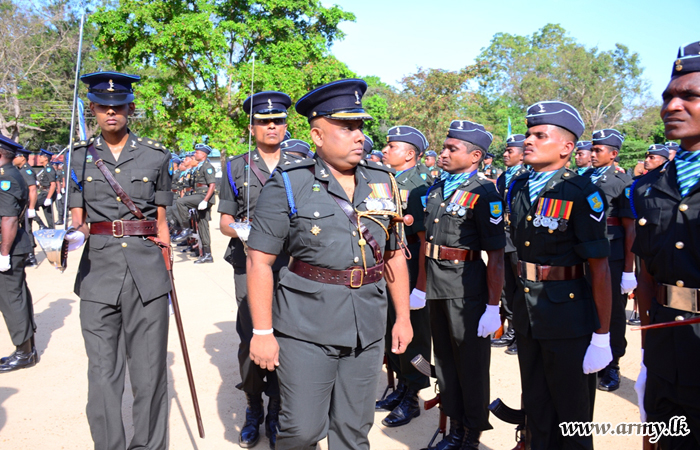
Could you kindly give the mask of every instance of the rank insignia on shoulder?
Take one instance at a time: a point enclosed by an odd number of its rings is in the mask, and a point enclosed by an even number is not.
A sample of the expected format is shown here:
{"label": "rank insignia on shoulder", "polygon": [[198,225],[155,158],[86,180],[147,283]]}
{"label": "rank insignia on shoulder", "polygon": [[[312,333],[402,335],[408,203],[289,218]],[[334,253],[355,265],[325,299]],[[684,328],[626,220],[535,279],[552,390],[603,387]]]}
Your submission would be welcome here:
{"label": "rank insignia on shoulder", "polygon": [[10,189],[11,185],[11,181],[7,180],[5,180],[0,182],[0,189],[4,190],[2,191],[7,191]]}
{"label": "rank insignia on shoulder", "polygon": [[587,200],[589,204],[594,212],[602,212],[603,210],[603,202],[599,192],[595,192],[587,197]]}
{"label": "rank insignia on shoulder", "polygon": [[631,193],[631,187],[627,187],[626,189],[625,187],[625,194],[626,198],[628,198],[629,200]]}
{"label": "rank insignia on shoulder", "polygon": [[490,202],[490,209],[491,215],[495,218],[499,218],[502,214],[502,207],[501,202]]}

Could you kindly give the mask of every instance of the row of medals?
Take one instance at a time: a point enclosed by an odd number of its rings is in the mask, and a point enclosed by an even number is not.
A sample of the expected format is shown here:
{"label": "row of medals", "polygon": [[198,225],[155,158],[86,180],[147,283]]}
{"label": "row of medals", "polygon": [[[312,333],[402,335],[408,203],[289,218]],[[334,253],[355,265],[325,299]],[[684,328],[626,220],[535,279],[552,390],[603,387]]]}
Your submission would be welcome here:
{"label": "row of medals", "polygon": [[365,201],[366,209],[369,211],[396,211],[396,206],[392,200],[388,198],[367,198]]}
{"label": "row of medals", "polygon": [[543,227],[548,228],[553,231],[557,229],[562,232],[566,230],[568,226],[568,221],[565,219],[559,219],[540,215],[536,215],[532,222],[535,227]]}
{"label": "row of medals", "polygon": [[463,217],[467,212],[467,208],[456,203],[450,203],[446,208],[446,212],[451,213],[456,213],[458,216]]}

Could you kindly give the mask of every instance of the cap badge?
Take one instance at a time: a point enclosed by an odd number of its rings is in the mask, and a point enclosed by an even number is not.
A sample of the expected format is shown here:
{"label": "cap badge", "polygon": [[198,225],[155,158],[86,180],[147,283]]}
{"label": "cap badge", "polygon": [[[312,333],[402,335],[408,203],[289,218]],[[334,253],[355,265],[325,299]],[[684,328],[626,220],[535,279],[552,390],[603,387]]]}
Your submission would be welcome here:
{"label": "cap badge", "polygon": [[268,109],[273,109],[273,105],[272,104],[271,99],[268,99]]}
{"label": "cap badge", "polygon": [[358,93],[358,91],[355,91],[356,102],[355,103],[356,105],[360,105],[361,104],[360,97]]}
{"label": "cap badge", "polygon": [[107,91],[112,92],[114,91],[114,84],[112,79],[110,79],[109,82],[109,89],[108,87]]}
{"label": "cap badge", "polygon": [[397,127],[396,130],[396,134],[398,135],[402,134],[401,133],[400,127]]}
{"label": "cap badge", "polygon": [[131,141],[131,146],[132,148],[136,148],[136,141],[134,140]]}
{"label": "cap badge", "polygon": [[606,137],[603,129],[602,131],[601,129],[600,133],[600,137],[604,138]]}
{"label": "cap badge", "polygon": [[288,147],[288,142],[284,142],[284,146],[287,147]]}
{"label": "cap badge", "polygon": [[546,112],[543,104],[541,103],[537,105],[540,107],[538,108],[540,108],[538,112],[540,113],[544,113]]}
{"label": "cap badge", "polygon": [[463,121],[459,121],[460,124],[458,128],[460,130],[464,129],[463,128]]}

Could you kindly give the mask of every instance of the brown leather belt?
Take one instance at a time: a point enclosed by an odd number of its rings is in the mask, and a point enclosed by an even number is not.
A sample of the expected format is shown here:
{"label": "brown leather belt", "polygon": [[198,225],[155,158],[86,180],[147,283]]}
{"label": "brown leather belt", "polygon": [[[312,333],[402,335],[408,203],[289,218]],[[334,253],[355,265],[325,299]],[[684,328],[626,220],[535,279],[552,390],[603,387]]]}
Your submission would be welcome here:
{"label": "brown leather belt", "polygon": [[660,284],[657,286],[656,297],[658,302],[663,305],[676,309],[694,313],[700,313],[699,306],[700,290],[692,288],[688,288],[664,284]]}
{"label": "brown leather belt", "polygon": [[90,224],[90,234],[101,235],[112,235],[113,237],[136,236],[157,236],[157,221],[151,220],[118,220],[116,221],[95,222]]}
{"label": "brown leather belt", "polygon": [[426,241],[425,248],[425,255],[431,259],[442,260],[467,261],[473,261],[481,259],[481,252],[464,249],[454,248],[451,247],[434,245]]}
{"label": "brown leather belt", "polygon": [[334,270],[319,267],[294,259],[290,265],[289,270],[298,275],[304,278],[322,283],[348,286],[352,288],[357,288],[367,284],[375,283],[382,279],[384,275],[384,264],[383,262],[373,267],[368,268],[365,274],[363,267],[352,267],[346,270]]}
{"label": "brown leather belt", "polygon": [[195,187],[207,187],[208,189],[209,184],[201,183],[197,183],[196,182]]}
{"label": "brown leather belt", "polygon": [[188,193],[194,190],[192,189],[194,188],[188,187],[187,188],[183,188],[182,190],[184,193]]}
{"label": "brown leather belt", "polygon": [[518,261],[518,276],[529,281],[539,282],[542,281],[561,281],[578,279],[585,276],[585,266],[583,263],[572,266],[555,266],[541,265],[523,261]]}
{"label": "brown leather belt", "polygon": [[417,234],[413,234],[406,237],[406,242],[408,245],[412,245],[419,242],[420,240],[420,239]]}
{"label": "brown leather belt", "polygon": [[608,217],[607,220],[607,225],[610,226],[622,226],[622,224],[621,220],[617,217]]}

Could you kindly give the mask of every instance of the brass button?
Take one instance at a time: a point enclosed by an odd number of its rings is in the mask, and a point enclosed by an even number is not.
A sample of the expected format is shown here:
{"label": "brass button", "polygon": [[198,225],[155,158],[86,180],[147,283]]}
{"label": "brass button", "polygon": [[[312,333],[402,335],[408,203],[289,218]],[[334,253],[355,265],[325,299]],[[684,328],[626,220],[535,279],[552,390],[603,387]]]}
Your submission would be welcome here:
{"label": "brass button", "polygon": [[531,290],[527,287],[525,287],[524,290],[525,293],[529,293],[530,291]]}
{"label": "brass button", "polygon": [[153,141],[149,140],[148,143],[149,144],[153,144]]}
{"label": "brass button", "polygon": [[249,185],[247,184],[249,183],[245,182],[243,183],[244,187],[247,187]]}
{"label": "brass button", "polygon": [[529,241],[525,241],[524,244],[527,248],[528,247],[530,246],[530,242]]}
{"label": "brass button", "polygon": [[686,319],[683,316],[679,315],[675,317],[675,321],[682,321]]}
{"label": "brass button", "polygon": [[429,240],[433,240],[434,236],[430,236],[429,239]]}
{"label": "brass button", "polygon": [[88,176],[86,180],[89,182],[93,181],[92,180],[92,177],[90,176]]}
{"label": "brass button", "polygon": [[127,243],[125,242],[124,242],[121,244],[123,248],[126,248],[127,247]]}
{"label": "brass button", "polygon": [[548,231],[551,235],[552,234],[554,233],[554,229],[553,231],[550,227],[550,229],[548,229]]}
{"label": "brass button", "polygon": [[684,247],[684,243],[680,241],[678,241],[677,243],[676,241],[675,247],[678,249],[683,249]]}
{"label": "brass button", "polygon": [[440,204],[440,207],[445,207],[445,203],[444,202]]}
{"label": "brass button", "polygon": [[681,287],[685,286],[684,285],[684,282],[682,280],[678,280],[676,283],[676,286]]}
{"label": "brass button", "polygon": [[569,296],[569,297],[573,299],[575,297],[574,293],[570,293]]}
{"label": "brass button", "polygon": [[457,214],[457,211],[451,211],[453,212],[450,214],[455,215]]}
{"label": "brass button", "polygon": [[682,204],[679,206],[679,210],[682,212],[686,211],[688,209],[688,205],[686,204]]}
{"label": "brass button", "polygon": [[460,261],[456,259],[455,261],[454,259],[454,264],[458,264],[459,262]]}
{"label": "brass button", "polygon": [[642,226],[646,225],[647,221],[644,217],[638,220],[638,224],[641,226]]}
{"label": "brass button", "polygon": [[571,175],[567,172],[562,175],[567,178]]}
{"label": "brass button", "polygon": [[121,202],[121,198],[118,196],[117,195],[116,200],[119,202]]}
{"label": "brass button", "polygon": [[435,218],[434,221],[434,223],[439,223],[439,218]]}
{"label": "brass button", "polygon": [[356,257],[353,259],[354,263],[358,263],[359,261],[359,257]]}
{"label": "brass button", "polygon": [[121,171],[118,167],[116,170],[115,168],[115,173],[120,173]]}
{"label": "brass button", "polygon": [[352,235],[354,238],[357,234],[357,232],[356,231],[352,231]]}
{"label": "brass button", "polygon": [[148,182],[150,180],[146,177],[144,177],[143,180],[144,183]]}
{"label": "brass button", "polygon": [[320,215],[321,214],[317,211],[313,213],[314,217],[319,217]]}
{"label": "brass button", "polygon": [[532,221],[532,216],[530,215],[529,214],[526,218],[527,221]]}

